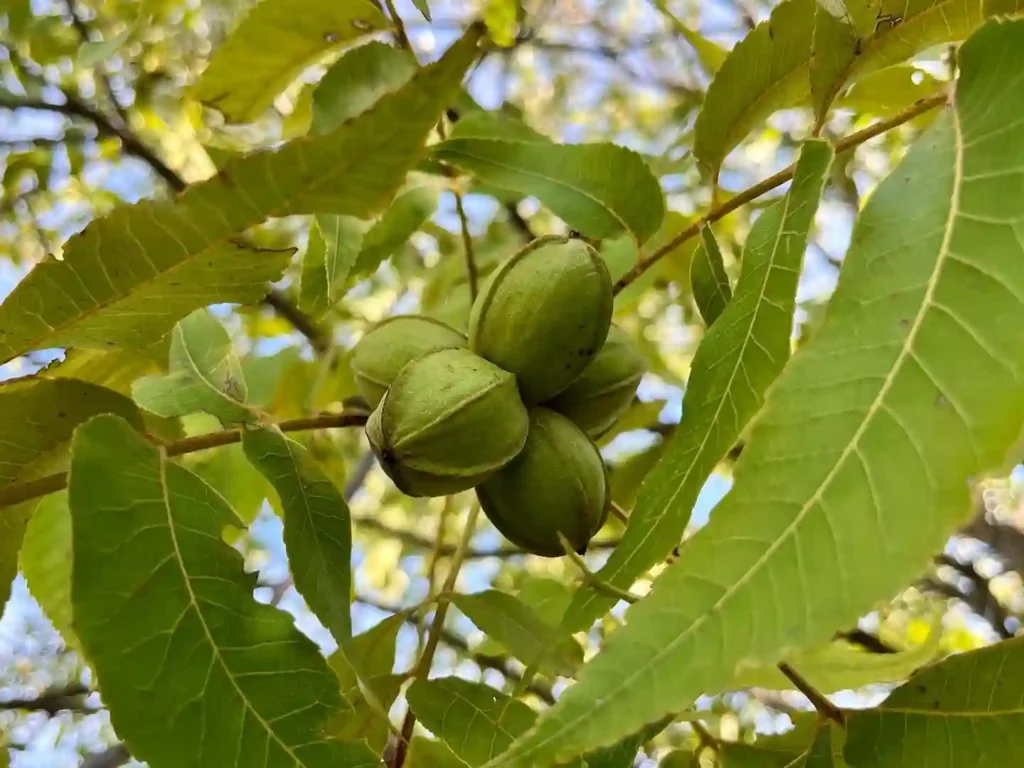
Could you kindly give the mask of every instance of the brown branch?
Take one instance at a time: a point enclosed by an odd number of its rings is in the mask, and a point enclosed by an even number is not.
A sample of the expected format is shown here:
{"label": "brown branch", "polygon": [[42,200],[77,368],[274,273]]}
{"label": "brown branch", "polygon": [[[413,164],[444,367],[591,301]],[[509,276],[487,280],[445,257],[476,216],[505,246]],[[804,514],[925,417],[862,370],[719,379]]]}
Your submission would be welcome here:
{"label": "brown branch", "polygon": [[308,340],[312,348],[319,354],[324,354],[331,346],[331,339],[313,318],[303,311],[283,293],[272,288],[262,302],[270,307],[286,320]]}
{"label": "brown branch", "polygon": [[986,621],[1002,639],[1009,639],[1015,635],[1008,627],[1009,614],[1007,610],[991,591],[990,580],[978,572],[973,564],[962,562],[946,554],[941,554],[935,560],[937,564],[948,566],[967,579],[970,583],[970,590],[965,592],[955,585],[934,577],[927,580],[925,586],[934,591],[962,601],[977,615]]}
{"label": "brown branch", "polygon": [[0,701],[0,710],[5,711],[19,710],[26,711],[40,711],[45,712],[52,716],[62,711],[90,711],[95,708],[86,706],[85,699],[91,692],[88,688],[78,683],[73,683],[62,688],[47,690],[37,697],[29,699],[12,699]]}
{"label": "brown branch", "polygon": [[778,668],[811,703],[820,715],[836,723],[842,728],[845,724],[845,718],[841,710],[833,704],[822,694],[816,690],[813,686],[785,661],[778,663]]}
{"label": "brown branch", "polygon": [[[639,258],[635,265],[615,283],[614,291],[616,295],[637,279],[662,258],[673,251],[680,245],[696,236],[704,225],[717,221],[739,208],[792,179],[796,168],[794,164],[737,194],[721,204],[714,207],[704,216],[695,221],[648,256]],[[889,118],[840,139],[834,146],[836,153],[841,153],[854,148],[865,142],[948,102],[948,94],[944,91],[920,100],[910,107]]]}
{"label": "brown branch", "polygon": [[122,744],[116,744],[100,752],[88,754],[84,757],[81,768],[117,768],[132,760],[132,756],[126,747]]}
{"label": "brown branch", "polygon": [[464,207],[462,194],[457,190],[453,190],[458,216],[460,220],[460,226],[465,258],[471,302],[476,300],[478,290],[478,275],[472,238],[469,228],[469,223]]}
{"label": "brown branch", "polygon": [[[67,487],[67,473],[56,473],[29,481],[9,484],[0,488],[0,509],[59,491]],[[315,416],[279,421],[276,426],[285,432],[351,427],[364,425],[368,416],[364,413],[343,412],[322,414]],[[242,433],[238,428],[184,438],[163,445],[168,456],[176,456],[240,442]],[[161,444],[156,438],[146,436],[153,442]]]}

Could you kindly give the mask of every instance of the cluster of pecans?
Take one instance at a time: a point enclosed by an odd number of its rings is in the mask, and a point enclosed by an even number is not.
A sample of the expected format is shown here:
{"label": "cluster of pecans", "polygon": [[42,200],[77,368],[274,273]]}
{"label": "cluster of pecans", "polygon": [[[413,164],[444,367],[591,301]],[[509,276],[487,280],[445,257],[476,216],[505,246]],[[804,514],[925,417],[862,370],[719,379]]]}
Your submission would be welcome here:
{"label": "cluster of pecans", "polygon": [[400,490],[411,496],[441,496],[475,488],[484,512],[506,538],[534,554],[555,557],[564,553],[559,533],[580,553],[608,517],[610,493],[606,469],[593,440],[609,429],[631,402],[644,370],[644,360],[627,334],[611,324],[613,295],[609,273],[599,254],[580,238],[540,237],[507,260],[488,278],[472,308],[468,336],[438,321],[424,316],[396,316],[377,325],[358,342],[351,361],[360,392],[374,410],[365,428],[370,444],[384,470]]}

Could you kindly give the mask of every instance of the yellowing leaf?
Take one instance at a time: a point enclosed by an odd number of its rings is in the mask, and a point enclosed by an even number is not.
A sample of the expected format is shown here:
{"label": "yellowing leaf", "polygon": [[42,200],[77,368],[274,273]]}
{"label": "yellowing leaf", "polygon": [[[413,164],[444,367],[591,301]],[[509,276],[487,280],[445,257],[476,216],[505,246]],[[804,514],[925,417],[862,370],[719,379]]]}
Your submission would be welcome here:
{"label": "yellowing leaf", "polygon": [[1024,225],[1024,166],[1007,161],[1024,153],[1024,124],[1017,109],[1024,100],[1024,77],[1005,75],[1024,72],[1024,21],[988,22],[959,49],[960,75],[952,109],[937,119],[869,199],[858,220],[837,289],[822,327],[795,355],[770,391],[736,467],[734,485],[706,525],[682,546],[679,558],[658,577],[651,592],[627,611],[626,621],[536,726],[490,766],[524,766],[564,760],[614,740],[657,717],[729,686],[740,663],[775,663],[790,649],[817,645],[919,575],[972,510],[969,480],[1003,463],[1024,427],[1024,336],[1013,319],[1024,313],[1024,245],[1016,234]]}
{"label": "yellowing leaf", "polygon": [[259,152],[228,163],[216,178],[194,185],[173,201],[147,202],[124,208],[94,222],[67,243],[63,260],[48,258],[29,273],[0,306],[0,364],[31,349],[58,347],[145,347],[196,308],[219,302],[253,302],[265,296],[268,281],[278,279],[292,250],[265,252],[242,246],[236,236],[270,217],[314,213],[341,213],[361,217],[371,217],[387,205],[423,152],[423,144],[441,112],[455,95],[466,69],[475,58],[479,31],[475,26],[436,63],[424,68],[403,87],[381,98],[376,107],[322,136],[296,139],[276,151]]}
{"label": "yellowing leaf", "polygon": [[251,768],[255,765],[321,768],[376,766],[380,761],[364,745],[346,744],[321,736],[321,725],[344,707],[335,677],[317,647],[294,627],[291,616],[253,600],[255,576],[244,572],[241,556],[221,540],[221,530],[234,516],[221,497],[114,416],[98,416],[76,432],[69,490],[74,554],[72,584],[75,629],[95,671],[115,728],[137,758],[155,767],[189,765],[207,768]]}
{"label": "yellowing leaf", "polygon": [[[700,489],[762,405],[765,392],[788,361],[797,281],[808,235],[833,152],[827,144],[815,141],[806,143],[798,161],[794,183],[785,197],[766,211],[755,223],[747,239],[742,271],[733,299],[707,333],[694,358],[683,401],[683,417],[678,429],[644,482],[621,544],[614,550],[600,573],[602,579],[624,588],[659,561],[681,541]],[[578,591],[565,618],[573,631],[585,628],[614,604],[615,599],[585,586]]]}
{"label": "yellowing leaf", "polygon": [[324,2],[320,0],[261,0],[246,16],[215,53],[194,89],[195,99],[221,110],[230,122],[251,122],[258,117],[301,71],[329,51],[387,26],[387,21],[376,5],[368,0],[346,0],[342,2]]}

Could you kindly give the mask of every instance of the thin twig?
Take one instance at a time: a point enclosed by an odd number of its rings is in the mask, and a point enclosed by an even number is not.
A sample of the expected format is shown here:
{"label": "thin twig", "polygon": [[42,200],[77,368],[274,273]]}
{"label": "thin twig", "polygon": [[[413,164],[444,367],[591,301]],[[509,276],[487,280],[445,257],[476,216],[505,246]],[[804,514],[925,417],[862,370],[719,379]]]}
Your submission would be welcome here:
{"label": "thin twig", "polygon": [[313,318],[304,312],[284,294],[277,290],[271,289],[263,301],[268,306],[287,321],[308,340],[314,351],[321,355],[326,353],[330,348],[332,344],[330,337],[317,323]]}
{"label": "thin twig", "polygon": [[475,301],[478,291],[478,275],[472,238],[469,228],[469,222],[464,207],[462,194],[457,190],[453,190],[457,211],[460,221],[461,232],[464,249],[470,295],[471,301]]}
{"label": "thin twig", "polygon": [[[440,632],[440,642],[449,647],[469,655],[472,661],[480,667],[496,671],[508,680],[519,682],[523,675],[515,669],[510,658],[506,656],[492,656],[473,652],[466,638],[443,627]],[[386,604],[369,597],[358,595],[353,599],[357,602],[390,614],[403,614],[405,623],[411,626],[416,626],[418,619],[415,614],[399,607]],[[549,705],[555,702],[554,692],[546,682],[534,680],[526,689]]]}
{"label": "thin twig", "polygon": [[[457,577],[474,532],[480,511],[479,504],[473,503],[470,509],[458,548],[452,559],[449,569],[428,634],[425,647],[414,670],[414,677],[422,680],[428,677],[441,636],[450,602],[450,596],[455,589]],[[410,707],[405,716],[401,730],[402,738],[397,744],[391,768],[403,768],[415,725],[416,715]]]}
{"label": "thin twig", "polygon": [[[704,216],[698,219],[649,255],[639,259],[633,267],[615,283],[614,291],[616,295],[626,288],[662,258],[676,249],[683,243],[696,236],[704,225],[715,222],[755,199],[792,179],[796,165],[791,165],[785,169],[746,189],[713,208]],[[891,117],[841,139],[834,146],[836,153],[845,152],[865,142],[948,102],[948,94],[944,91],[920,100],[910,107]]]}
{"label": "thin twig", "polygon": [[81,768],[117,768],[132,760],[131,754],[123,744],[116,744],[101,752],[95,753],[85,756],[82,763]]}
{"label": "thin twig", "polygon": [[[427,569],[428,594],[435,594],[439,565],[444,556],[446,532],[448,520],[456,507],[451,496],[446,496],[443,503],[444,504],[438,519],[437,528]],[[417,628],[418,639],[417,644],[417,654],[421,652],[426,634],[426,613],[423,613]]]}
{"label": "thin twig", "polygon": [[640,598],[628,591],[620,588],[600,578],[592,572],[583,559],[574,549],[571,543],[559,532],[558,536],[566,554],[582,573],[584,583],[608,595],[631,604],[637,602]]}
{"label": "thin twig", "polygon": [[811,703],[820,715],[832,721],[841,726],[845,726],[845,718],[843,712],[818,691],[791,666],[786,661],[778,663],[778,668]]}
{"label": "thin twig", "polygon": [[[126,129],[130,124],[130,116],[114,92],[108,73],[104,64],[100,62],[95,65],[94,69],[98,80],[108,100],[120,119]],[[65,0],[72,22],[82,42],[90,42],[90,35],[88,26],[78,9],[77,0]]]}
{"label": "thin twig", "polygon": [[395,28],[395,34],[399,45],[415,57],[415,53],[405,27],[402,19],[395,7],[393,0],[384,0],[392,22]]}
{"label": "thin twig", "polygon": [[[67,487],[68,473],[56,473],[33,480],[9,484],[0,489],[0,508],[8,507],[62,490]],[[285,432],[302,431],[360,426],[365,424],[368,415],[363,412],[323,413],[315,416],[284,420],[277,423],[277,427]],[[176,456],[241,442],[242,432],[238,428],[184,438],[163,445],[168,456]],[[158,439],[150,437],[151,441],[161,444]]]}
{"label": "thin twig", "polygon": [[620,522],[625,525],[628,525],[629,519],[629,514],[623,507],[613,500],[610,505],[610,513]]}
{"label": "thin twig", "polygon": [[61,711],[90,711],[96,708],[87,706],[85,700],[92,691],[79,683],[73,683],[67,686],[48,690],[36,697],[28,699],[11,699],[0,701],[0,711],[18,710],[29,711],[42,711],[54,716]]}

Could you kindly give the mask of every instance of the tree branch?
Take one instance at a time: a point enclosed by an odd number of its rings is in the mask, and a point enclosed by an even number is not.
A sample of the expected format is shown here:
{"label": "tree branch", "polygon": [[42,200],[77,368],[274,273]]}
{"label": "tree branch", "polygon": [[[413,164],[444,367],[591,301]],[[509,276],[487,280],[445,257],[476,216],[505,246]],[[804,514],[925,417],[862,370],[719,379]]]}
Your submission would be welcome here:
{"label": "tree branch", "polygon": [[[130,125],[130,116],[115,94],[105,67],[102,63],[98,63],[94,68],[99,82],[104,91],[107,98],[126,130]],[[89,27],[79,12],[77,0],[65,0],[72,22],[82,42],[90,42],[91,37]]]}
{"label": "tree branch", "polygon": [[132,760],[132,756],[126,747],[122,744],[116,744],[101,752],[86,755],[82,763],[81,768],[117,768]]}
{"label": "tree branch", "polygon": [[[635,265],[615,283],[614,290],[616,296],[662,258],[683,243],[696,236],[704,225],[715,222],[755,199],[792,179],[795,171],[795,164],[737,194],[725,202],[712,208],[707,214],[697,220],[648,256],[639,258]],[[865,142],[948,102],[948,94],[944,91],[920,100],[913,105],[894,116],[852,134],[836,142],[834,148],[837,153],[845,152]]]}
{"label": "tree branch", "polygon": [[[67,487],[67,473],[56,473],[33,480],[9,484],[0,488],[0,509],[62,490]],[[285,432],[364,426],[368,416],[362,412],[322,413],[316,416],[279,421],[276,426]],[[163,446],[168,456],[176,456],[240,442],[242,433],[238,428],[189,437],[163,444],[157,439],[147,435],[148,440]]]}
{"label": "tree branch", "polygon": [[91,711],[95,708],[86,706],[85,699],[92,692],[86,687],[78,683],[73,683],[62,688],[49,689],[37,697],[29,699],[12,699],[0,701],[0,710],[5,711],[17,710],[45,712],[52,716],[61,711]]}

